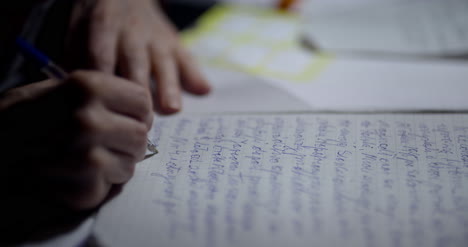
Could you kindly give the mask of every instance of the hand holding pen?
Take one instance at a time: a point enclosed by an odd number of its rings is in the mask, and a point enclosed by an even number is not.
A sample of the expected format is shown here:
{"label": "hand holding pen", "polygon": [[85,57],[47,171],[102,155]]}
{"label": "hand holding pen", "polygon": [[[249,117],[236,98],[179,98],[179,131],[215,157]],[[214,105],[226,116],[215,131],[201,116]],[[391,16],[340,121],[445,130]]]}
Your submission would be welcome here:
{"label": "hand holding pen", "polygon": [[[147,144],[146,136],[153,117],[151,97],[148,91],[140,85],[121,78],[96,71],[77,71],[70,73],[63,81],[49,80],[28,85],[10,90],[0,96],[0,148],[2,152],[2,166],[4,170],[0,175],[0,189],[8,202],[17,198],[22,198],[26,205],[40,205],[52,202],[51,208],[61,205],[72,210],[93,209],[109,197],[111,191],[129,180],[133,174],[136,163],[144,157]],[[49,72],[53,74],[63,73],[54,67]],[[33,213],[39,216],[48,214],[44,211]]]}
{"label": "hand holding pen", "polygon": [[[153,118],[152,101],[149,90],[149,80],[152,76],[158,83],[152,92],[155,96],[154,106],[163,113],[172,113],[181,110],[181,93],[183,89],[196,94],[203,94],[209,92],[209,86],[188,53],[179,42],[176,31],[153,0],[84,1],[56,1],[59,6],[63,3],[73,4],[69,18],[60,19],[48,18],[51,22],[57,22],[58,26],[69,20],[64,46],[65,61],[70,68],[90,68],[99,71],[73,71],[63,80],[48,80],[12,89],[0,95],[0,148],[2,152],[2,171],[0,175],[0,188],[4,201],[0,207],[2,222],[0,229],[4,236],[23,241],[37,231],[44,231],[50,234],[50,226],[54,227],[56,223],[65,223],[69,217],[76,222],[76,216],[95,208],[111,197],[132,175],[136,162],[143,158],[146,147],[146,134]],[[47,70],[56,77],[62,73],[56,66],[48,66]],[[5,23],[14,24],[16,18],[5,18]],[[113,71],[118,71],[124,78],[114,76]]]}
{"label": "hand holding pen", "polygon": [[[40,51],[35,48],[19,37],[17,40],[17,44],[20,49],[24,55],[34,61],[38,66],[42,72],[52,79],[65,80],[68,76],[64,69],[63,69],[53,62],[53,61]],[[146,156],[150,156],[159,153],[156,147],[148,137],[147,142],[147,151]]]}

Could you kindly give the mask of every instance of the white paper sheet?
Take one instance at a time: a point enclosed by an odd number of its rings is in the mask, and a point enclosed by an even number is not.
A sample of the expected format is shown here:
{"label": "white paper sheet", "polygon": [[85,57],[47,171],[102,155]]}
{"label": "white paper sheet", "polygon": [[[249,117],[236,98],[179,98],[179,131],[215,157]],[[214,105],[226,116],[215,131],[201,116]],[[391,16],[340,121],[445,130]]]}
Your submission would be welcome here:
{"label": "white paper sheet", "polygon": [[309,105],[311,110],[352,111],[404,111],[437,110],[459,111],[468,109],[468,99],[467,95],[468,89],[468,62],[432,61],[388,60],[336,58],[314,79],[307,83],[295,83],[269,78],[267,81],[302,100]]}
{"label": "white paper sheet", "polygon": [[265,115],[182,117],[156,120],[152,140],[159,145],[161,153],[138,165],[135,176],[125,188],[122,194],[103,208],[98,215],[95,233],[104,246],[120,247],[135,246],[188,246],[197,247],[220,246],[226,247],[237,246],[359,246],[447,246],[462,247],[468,243],[468,115],[403,115]]}
{"label": "white paper sheet", "polygon": [[428,0],[408,1],[393,1],[387,2],[381,1],[353,6],[349,4],[340,9],[337,4],[321,8],[319,3],[310,2],[310,11],[306,11],[303,29],[307,39],[321,49],[340,53],[359,52],[380,52],[415,55],[443,55],[454,56],[468,53],[468,0]]}
{"label": "white paper sheet", "polygon": [[208,95],[200,97],[185,93],[183,100],[184,105],[182,113],[205,113],[248,112],[277,112],[300,111],[306,111],[310,110],[310,106],[304,101],[297,97],[293,94],[266,81],[260,78],[240,72],[223,69],[218,69],[211,67],[204,67],[203,70],[206,77],[212,86],[212,92]]}

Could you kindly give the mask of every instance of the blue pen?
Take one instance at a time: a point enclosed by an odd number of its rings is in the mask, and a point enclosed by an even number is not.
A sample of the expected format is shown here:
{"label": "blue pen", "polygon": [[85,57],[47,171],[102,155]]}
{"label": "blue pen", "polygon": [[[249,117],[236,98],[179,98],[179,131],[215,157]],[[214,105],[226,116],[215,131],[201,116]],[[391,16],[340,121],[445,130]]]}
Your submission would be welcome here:
{"label": "blue pen", "polygon": [[[46,74],[50,78],[55,79],[62,80],[68,77],[68,74],[59,66],[53,62],[50,58],[40,51],[21,38],[17,38],[16,43],[23,55],[36,63],[42,72]],[[147,151],[146,157],[148,157],[158,153],[156,146],[150,141],[152,140],[147,139]]]}
{"label": "blue pen", "polygon": [[65,79],[67,77],[67,73],[61,68],[53,62],[53,61],[40,51],[21,38],[17,38],[16,43],[20,49],[23,55],[36,63],[42,72],[46,74],[50,78],[61,80]]}

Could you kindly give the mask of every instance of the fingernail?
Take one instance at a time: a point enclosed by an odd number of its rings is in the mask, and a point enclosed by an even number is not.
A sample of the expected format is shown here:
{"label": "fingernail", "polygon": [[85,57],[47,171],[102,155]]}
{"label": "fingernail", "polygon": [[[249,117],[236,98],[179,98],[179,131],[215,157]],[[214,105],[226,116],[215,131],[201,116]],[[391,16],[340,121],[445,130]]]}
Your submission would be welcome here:
{"label": "fingernail", "polygon": [[180,111],[181,107],[181,103],[180,99],[173,97],[171,97],[166,101],[167,103],[164,108],[166,108],[163,110],[167,113],[174,113]]}
{"label": "fingernail", "polygon": [[206,94],[210,93],[211,89],[212,89],[210,85],[206,84],[205,84],[204,88],[199,92],[202,94]]}

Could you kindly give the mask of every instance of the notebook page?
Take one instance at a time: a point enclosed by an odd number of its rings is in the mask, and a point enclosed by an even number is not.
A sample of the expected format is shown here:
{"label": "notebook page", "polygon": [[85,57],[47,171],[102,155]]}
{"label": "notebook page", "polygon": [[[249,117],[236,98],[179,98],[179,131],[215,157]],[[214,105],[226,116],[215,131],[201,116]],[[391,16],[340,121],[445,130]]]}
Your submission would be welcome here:
{"label": "notebook page", "polygon": [[103,208],[98,215],[94,233],[104,246],[303,246],[408,246],[465,246],[468,241],[468,115],[334,115],[322,114],[292,115],[255,115],[183,116],[156,120],[151,138],[161,153],[139,164],[134,177],[127,185],[122,194]]}

